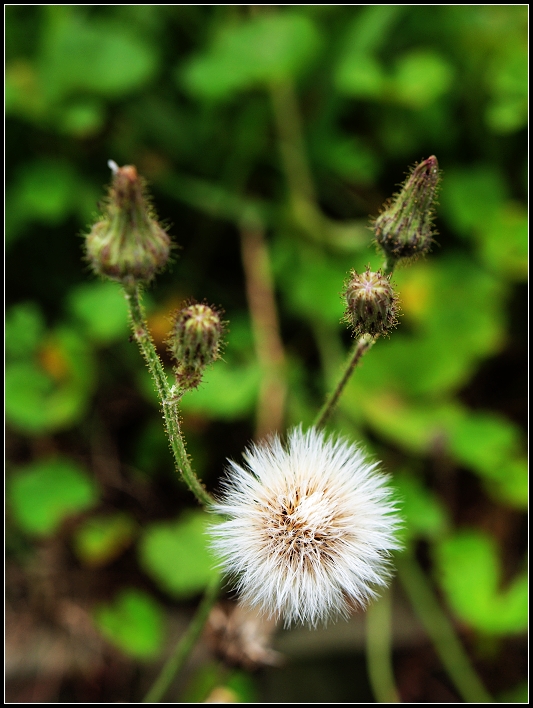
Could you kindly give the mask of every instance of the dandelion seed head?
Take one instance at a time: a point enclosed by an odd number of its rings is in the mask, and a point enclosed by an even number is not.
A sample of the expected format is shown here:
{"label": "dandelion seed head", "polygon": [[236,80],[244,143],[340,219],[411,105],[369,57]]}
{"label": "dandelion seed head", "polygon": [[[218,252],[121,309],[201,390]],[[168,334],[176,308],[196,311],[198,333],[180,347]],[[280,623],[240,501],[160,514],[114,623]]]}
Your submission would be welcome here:
{"label": "dandelion seed head", "polygon": [[313,428],[305,433],[297,427],[290,433],[286,449],[278,437],[249,448],[244,455],[245,466],[230,462],[221,499],[213,508],[228,519],[211,528],[214,550],[218,554],[223,570],[236,579],[236,589],[244,603],[256,608],[268,615],[283,618],[286,624],[307,623],[313,626],[339,615],[346,616],[354,606],[364,607],[390,579],[390,553],[399,547],[396,537],[400,522],[385,475],[378,470],[378,463],[370,462],[360,448],[343,440],[327,436]]}

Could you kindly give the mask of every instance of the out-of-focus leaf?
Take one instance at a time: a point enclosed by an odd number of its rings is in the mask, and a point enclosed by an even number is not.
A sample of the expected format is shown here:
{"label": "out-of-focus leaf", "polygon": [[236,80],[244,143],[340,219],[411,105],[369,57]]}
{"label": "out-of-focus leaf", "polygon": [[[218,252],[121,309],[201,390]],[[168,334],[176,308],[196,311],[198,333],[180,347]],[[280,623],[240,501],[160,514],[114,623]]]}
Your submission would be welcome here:
{"label": "out-of-focus leaf", "polygon": [[312,321],[320,321],[330,324],[338,325],[344,311],[344,306],[341,295],[348,272],[345,260],[341,261],[325,258],[322,253],[307,249],[301,249],[299,253],[292,255],[288,251],[282,264],[280,257],[280,266],[284,272],[280,272],[281,284],[290,307],[294,312]]}
{"label": "out-of-focus leaf", "polygon": [[93,355],[86,343],[74,329],[65,326],[59,328],[43,341],[38,353],[38,360],[13,362],[6,366],[5,379],[5,396],[6,418],[9,423],[23,432],[32,433],[58,430],[75,424],[83,414],[94,385],[95,369]]}
{"label": "out-of-focus leaf", "polygon": [[387,83],[385,72],[375,54],[385,41],[388,33],[401,12],[401,6],[393,6],[378,5],[362,7],[349,24],[344,38],[334,76],[337,89],[342,93],[352,96],[357,96],[371,98],[380,96]]}
{"label": "out-of-focus leaf", "polygon": [[446,176],[443,180],[440,198],[442,214],[451,224],[459,235],[470,236],[492,220],[497,210],[508,197],[508,189],[504,179],[498,168],[492,164],[484,164],[466,168],[452,168],[446,171]]}
{"label": "out-of-focus leaf", "polygon": [[257,396],[261,373],[258,365],[255,361],[245,365],[230,365],[223,362],[218,362],[207,370],[199,387],[185,395],[182,400],[181,406],[184,412],[202,414],[216,418],[228,420],[235,419],[247,414],[253,409]]}
{"label": "out-of-focus leaf", "polygon": [[521,204],[508,199],[508,190],[503,177],[494,165],[480,165],[472,168],[447,172],[441,199],[443,213],[459,234],[473,238],[478,247],[481,257],[491,270],[514,280],[522,280],[527,277],[528,233],[527,211]]}
{"label": "out-of-focus leaf", "polygon": [[59,224],[68,214],[72,209],[75,202],[75,194],[77,178],[71,165],[65,162],[49,159],[41,159],[30,163],[23,168],[11,193],[11,209],[23,213],[25,221],[37,220],[53,226]]}
{"label": "out-of-focus leaf", "polygon": [[517,202],[509,201],[502,205],[490,220],[479,229],[477,236],[478,245],[481,257],[491,270],[502,275],[507,278],[518,281],[526,281],[528,273],[528,216],[526,208]]}
{"label": "out-of-focus leaf", "polygon": [[527,704],[529,701],[529,683],[525,680],[513,688],[498,695],[497,701],[501,703],[522,703]]}
{"label": "out-of-focus leaf", "polygon": [[445,507],[439,500],[421,481],[411,474],[402,473],[394,475],[393,483],[396,490],[402,517],[404,521],[403,534],[405,541],[418,537],[436,540],[447,530],[449,522]]}
{"label": "out-of-focus leaf", "polygon": [[108,564],[117,558],[125,549],[131,545],[136,529],[135,521],[129,514],[119,513],[112,516],[92,516],[76,529],[73,539],[73,544],[77,557],[86,565],[92,567],[98,567]]}
{"label": "out-of-focus leaf", "polygon": [[48,100],[55,102],[75,91],[85,91],[112,97],[123,95],[145,84],[156,73],[158,62],[157,47],[146,42],[127,27],[121,26],[103,18],[88,18],[66,6],[55,6],[48,9],[46,40],[40,63],[40,78],[45,88]]}
{"label": "out-of-focus leaf", "polygon": [[398,101],[416,109],[430,104],[449,90],[453,79],[453,69],[443,56],[434,50],[422,49],[416,49],[403,55],[397,63],[391,84],[391,94]]}
{"label": "out-of-focus leaf", "polygon": [[162,647],[164,636],[164,613],[159,604],[149,595],[143,591],[132,588],[122,590],[112,603],[98,606],[94,611],[94,622],[106,639],[128,655],[138,659],[150,659],[156,657]]}
{"label": "out-of-focus leaf", "polygon": [[505,590],[499,590],[500,576],[500,565],[497,549],[493,540],[480,530],[459,532],[436,546],[437,569],[440,583],[454,612],[464,621],[479,631],[497,635],[526,631],[528,616],[528,588],[527,573],[520,573]]}
{"label": "out-of-focus leaf", "polygon": [[78,100],[67,105],[61,110],[60,119],[60,126],[65,133],[81,138],[86,138],[98,132],[103,126],[105,119],[105,110],[103,104],[96,100]]}
{"label": "out-of-focus leaf", "polygon": [[294,76],[304,69],[314,55],[320,43],[320,34],[310,17],[294,11],[289,11],[255,17],[245,22],[223,28],[219,32],[210,48],[202,55],[196,57],[183,69],[179,69],[178,76],[192,93],[207,98],[218,99],[258,84],[281,80]]}
{"label": "out-of-focus leaf", "polygon": [[128,310],[124,296],[119,285],[111,282],[99,282],[81,285],[69,293],[68,305],[70,310],[84,325],[89,336],[97,342],[108,343],[119,337],[124,337],[128,331]]}
{"label": "out-of-focus leaf", "polygon": [[38,462],[15,471],[9,481],[8,496],[16,521],[25,532],[43,536],[53,534],[67,517],[85,510],[94,505],[97,500],[97,490],[94,482],[83,469],[67,458],[55,458],[42,462]]}
{"label": "out-of-focus leaf", "polygon": [[322,136],[317,149],[318,157],[322,164],[347,180],[362,184],[372,184],[379,170],[379,163],[377,157],[370,147],[362,140],[356,136],[344,136],[336,135],[326,138]]}
{"label": "out-of-focus leaf", "polygon": [[189,512],[176,522],[154,524],[146,529],[141,540],[139,550],[140,561],[143,568],[161,587],[172,595],[179,598],[188,597],[203,590],[210,580],[217,575],[216,561],[208,548],[207,526],[216,519],[204,512]]}
{"label": "out-of-focus leaf", "polygon": [[521,434],[519,429],[509,421],[492,413],[471,413],[448,430],[450,449],[459,461],[479,474],[491,479],[500,480],[505,473],[507,463],[516,458],[521,451]]}
{"label": "out-of-focus leaf", "polygon": [[[359,395],[376,396],[378,392],[403,393],[410,396],[442,394],[457,388],[466,382],[480,359],[499,350],[504,341],[505,295],[501,281],[462,257],[452,256],[435,262],[418,264],[412,268],[428,269],[430,275],[418,282],[424,282],[423,302],[416,314],[417,327],[412,336],[404,334],[400,327],[389,340],[381,340],[373,347],[371,356],[365,357],[351,386],[359,388]],[[404,270],[395,275],[401,302],[402,282],[407,281],[410,271]]]}
{"label": "out-of-focus leaf", "polygon": [[6,357],[14,359],[31,359],[36,352],[45,331],[45,325],[43,316],[37,304],[33,302],[25,302],[12,307],[7,314],[5,324],[5,343]]}
{"label": "out-of-focus leaf", "polygon": [[492,94],[491,100],[486,109],[485,118],[487,123],[495,133],[511,133],[527,125],[528,93],[528,66],[527,35],[525,31],[522,36],[523,41],[517,41],[504,45],[506,51],[493,58],[487,74],[487,78]]}
{"label": "out-of-focus leaf", "polygon": [[523,510],[527,510],[529,501],[528,474],[528,460],[524,457],[507,459],[500,469],[498,478],[490,479],[486,479],[485,484],[488,493],[499,503],[506,503]]}

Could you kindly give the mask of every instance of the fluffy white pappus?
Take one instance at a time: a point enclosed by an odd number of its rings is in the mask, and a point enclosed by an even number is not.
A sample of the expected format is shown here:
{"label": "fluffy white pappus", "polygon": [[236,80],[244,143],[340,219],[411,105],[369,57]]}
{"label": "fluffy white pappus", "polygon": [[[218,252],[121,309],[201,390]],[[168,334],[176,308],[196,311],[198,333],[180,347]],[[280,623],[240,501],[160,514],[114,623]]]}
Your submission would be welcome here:
{"label": "fluffy white pappus", "polygon": [[228,519],[210,529],[214,551],[221,560],[221,568],[234,579],[242,601],[272,617],[283,618],[286,626],[295,623],[307,623],[313,626],[339,615],[347,617],[351,609],[364,608],[380,587],[387,586],[391,574],[390,553],[401,548],[396,536],[401,524],[388,482],[388,477],[379,471],[377,462],[370,462],[359,447],[344,440],[330,437],[313,428],[304,433],[300,427],[290,432],[286,448],[277,436],[249,448],[244,455],[246,467],[231,462],[223,486],[223,496],[212,509]]}

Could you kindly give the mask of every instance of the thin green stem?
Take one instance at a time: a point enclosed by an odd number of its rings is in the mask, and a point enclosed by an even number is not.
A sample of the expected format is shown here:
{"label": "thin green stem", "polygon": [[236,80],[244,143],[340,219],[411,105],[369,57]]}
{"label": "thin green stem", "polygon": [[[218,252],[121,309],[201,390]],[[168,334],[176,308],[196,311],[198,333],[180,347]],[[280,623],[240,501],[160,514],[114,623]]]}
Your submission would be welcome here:
{"label": "thin green stem", "polygon": [[148,703],[156,703],[161,701],[179,670],[182,668],[200,636],[211,610],[217,599],[221,583],[221,579],[218,575],[208,586],[197,610],[187,629],[176,645],[174,651],[165,664],[156,680],[142,701]]}
{"label": "thin green stem", "polygon": [[419,617],[433,643],[438,655],[450,678],[464,701],[470,703],[491,703],[495,700],[489,695],[475,671],[465,650],[456,634],[452,624],[441,607],[426,576],[416,561],[412,553],[407,552],[397,557],[398,576],[411,602],[413,608]]}
{"label": "thin green stem", "polygon": [[163,409],[166,428],[177,469],[190,489],[204,506],[210,506],[213,502],[213,498],[207,491],[194,472],[191,465],[189,457],[186,450],[183,436],[181,430],[179,412],[179,396],[175,396],[168,399],[163,400]]}
{"label": "thin green stem", "polygon": [[352,355],[349,357],[342,376],[332,394],[329,396],[319,412],[314,422],[314,426],[318,428],[324,426],[329,419],[353,371],[365,352],[369,350],[375,342],[376,338],[370,335],[363,335],[360,339],[356,341],[353,350]]}
{"label": "thin green stem", "polygon": [[140,299],[139,286],[135,284],[124,285],[125,296],[128,304],[134,337],[138,345],[149,369],[151,375],[156,387],[158,395],[161,401],[167,399],[170,394],[170,387],[162,364],[157,353],[146,323]]}
{"label": "thin green stem", "polygon": [[398,261],[397,259],[390,255],[387,255],[382,269],[383,275],[391,277],[396,265]]}
{"label": "thin green stem", "polygon": [[389,587],[378,600],[372,603],[369,607],[366,614],[366,653],[368,674],[376,702],[385,703],[401,702],[395,685],[392,661],[392,634],[391,629],[392,607],[392,591]]}
{"label": "thin green stem", "polygon": [[140,300],[139,286],[134,283],[124,285],[125,296],[128,304],[134,337],[146,362],[155,385],[163,410],[166,431],[168,436],[178,472],[190,489],[201,503],[207,506],[211,504],[213,499],[195,475],[186,451],[184,439],[181,430],[178,406],[181,398],[180,392],[170,385],[148,329]]}

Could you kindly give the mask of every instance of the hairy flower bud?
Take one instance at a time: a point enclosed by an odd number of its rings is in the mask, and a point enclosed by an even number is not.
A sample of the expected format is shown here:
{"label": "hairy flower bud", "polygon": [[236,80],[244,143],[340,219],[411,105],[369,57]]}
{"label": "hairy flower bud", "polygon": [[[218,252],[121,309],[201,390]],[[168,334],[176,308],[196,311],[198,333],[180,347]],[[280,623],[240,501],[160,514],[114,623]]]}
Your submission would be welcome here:
{"label": "hairy flower bud", "polygon": [[393,199],[386,203],[382,212],[372,223],[378,245],[382,248],[386,255],[395,260],[415,257],[429,252],[433,239],[433,224],[435,199],[440,178],[437,158],[433,155],[415,167],[397,195]]}
{"label": "hairy flower bud", "polygon": [[131,165],[120,167],[110,160],[110,166],[113,171],[113,178],[102,216],[94,225],[86,238],[86,251],[87,257],[96,273],[124,284],[151,280],[156,273],[164,267],[168,260],[172,243],[164,229],[159,226],[145,191],[144,182],[139,176],[135,167]]}
{"label": "hairy flower bud", "polygon": [[185,389],[192,389],[199,385],[205,368],[219,357],[223,325],[217,311],[204,304],[191,303],[178,311],[175,315],[172,333],[167,342],[170,353],[176,362],[175,371],[178,385]]}
{"label": "hairy flower bud", "polygon": [[368,266],[366,271],[359,275],[355,270],[351,271],[344,293],[347,305],[344,318],[352,327],[356,336],[367,334],[373,335],[386,334],[397,325],[398,299],[387,277],[382,275],[380,271],[372,272]]}

